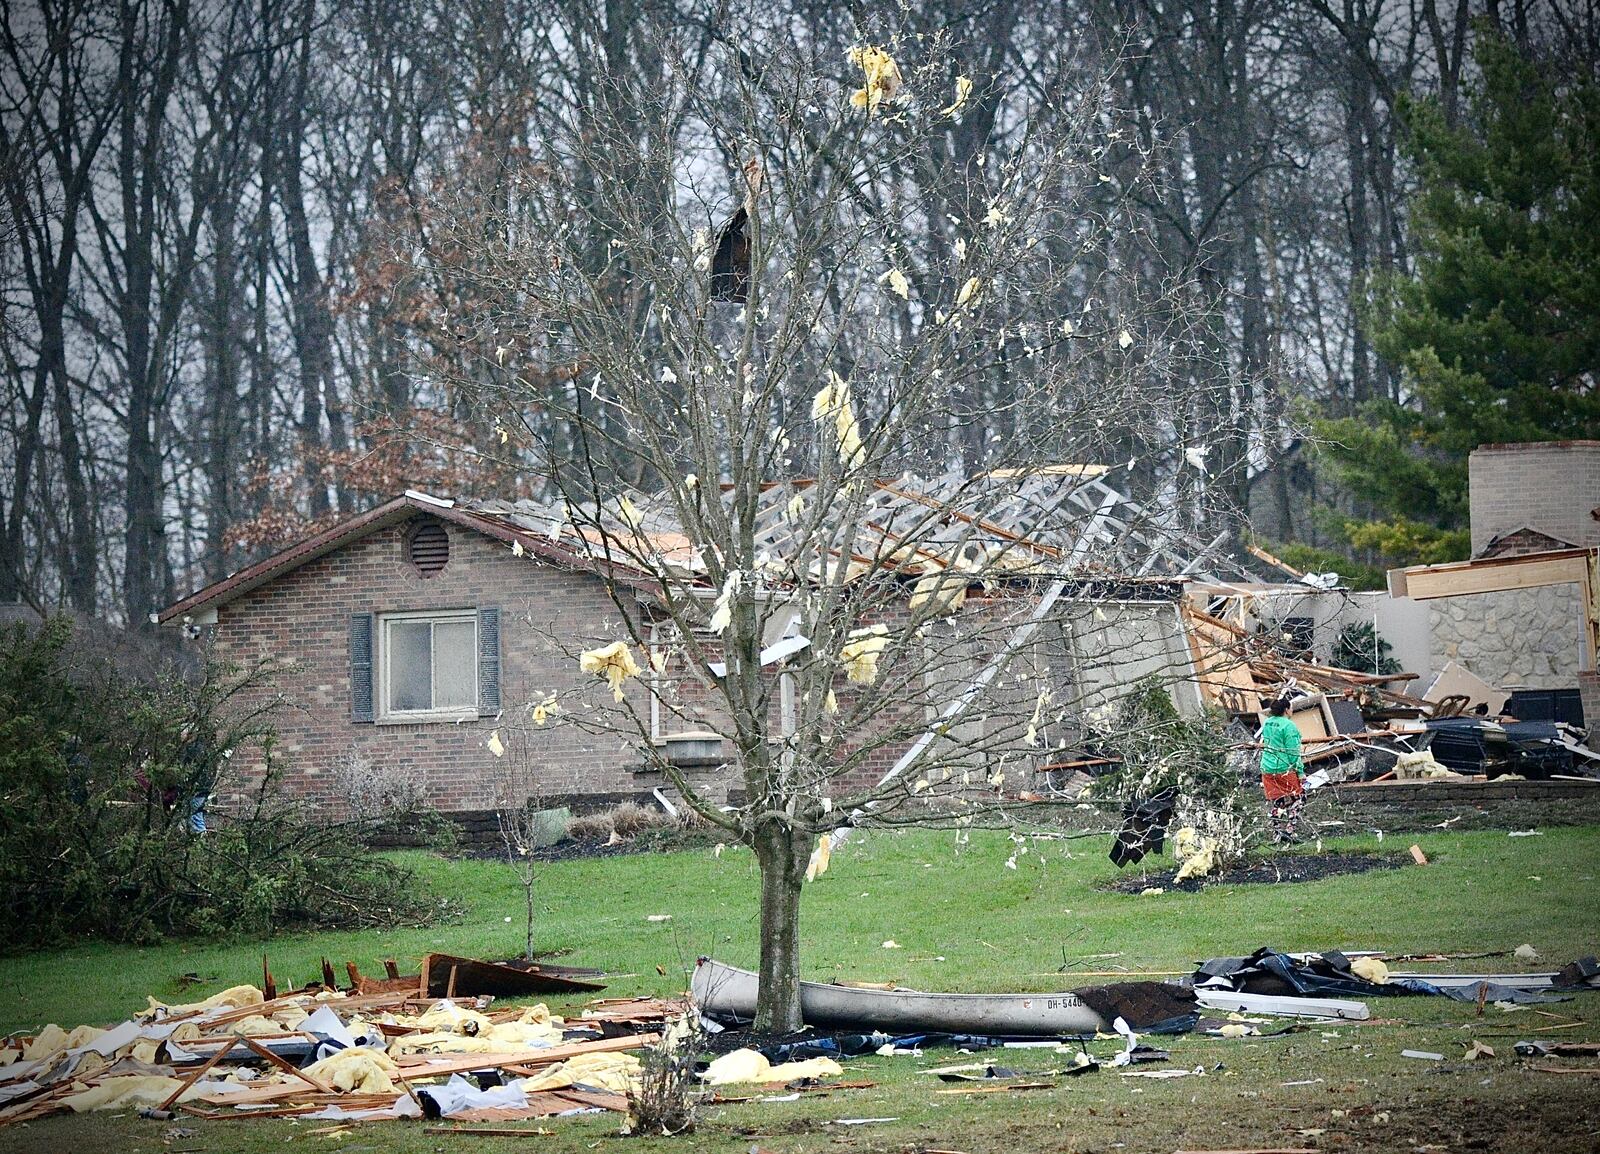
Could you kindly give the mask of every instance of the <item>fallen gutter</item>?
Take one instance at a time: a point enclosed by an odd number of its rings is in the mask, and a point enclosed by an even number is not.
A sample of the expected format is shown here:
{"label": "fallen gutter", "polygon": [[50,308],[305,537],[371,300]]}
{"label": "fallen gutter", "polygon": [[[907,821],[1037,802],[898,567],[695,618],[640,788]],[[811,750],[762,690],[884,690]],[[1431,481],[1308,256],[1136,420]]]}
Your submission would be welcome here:
{"label": "fallen gutter", "polygon": [[1195,990],[1198,1004],[1209,1009],[1317,1018],[1333,1018],[1356,1021],[1368,1020],[1370,1011],[1366,1003],[1353,1000],[1264,995],[1203,988]]}

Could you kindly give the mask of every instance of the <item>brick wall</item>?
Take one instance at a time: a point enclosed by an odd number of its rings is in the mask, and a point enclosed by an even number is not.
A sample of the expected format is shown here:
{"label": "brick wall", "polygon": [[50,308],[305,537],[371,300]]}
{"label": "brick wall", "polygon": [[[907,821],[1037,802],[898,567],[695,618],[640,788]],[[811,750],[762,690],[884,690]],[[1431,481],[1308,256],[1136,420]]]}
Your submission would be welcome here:
{"label": "brick wall", "polygon": [[1577,680],[1585,725],[1595,740],[1600,743],[1600,671],[1586,670],[1578,673]]}
{"label": "brick wall", "polygon": [[[444,811],[488,809],[523,764],[538,796],[637,796],[664,782],[659,775],[643,773],[636,747],[617,735],[586,731],[581,724],[535,726],[525,706],[555,691],[572,719],[612,706],[605,684],[578,669],[577,651],[624,637],[622,617],[597,577],[511,554],[504,544],[449,523],[450,560],[443,572],[425,579],[404,559],[405,524],[357,540],[221,607],[211,641],[218,659],[243,664],[268,656],[279,664],[270,684],[252,695],[246,706],[280,695],[274,715],[286,785],[296,794],[338,809],[351,793],[342,767],[355,755],[370,768],[366,775],[392,775],[420,787],[429,803]],[[502,714],[473,721],[390,724],[352,723],[347,629],[349,614],[487,607],[501,608]],[[259,778],[264,766],[258,750],[236,757],[248,782]],[[626,695],[641,716],[648,717],[648,699],[641,683],[632,681]],[[486,744],[495,729],[508,751],[496,758]]]}
{"label": "brick wall", "polygon": [[[500,542],[445,521],[451,557],[443,571],[425,579],[406,560],[404,544],[415,522],[381,528],[220,607],[211,642],[217,659],[242,665],[269,658],[277,664],[271,680],[241,703],[249,708],[274,699],[278,762],[290,791],[335,811],[346,807],[359,786],[374,779],[402,782],[419,790],[429,805],[448,813],[478,812],[526,795],[584,810],[621,799],[647,798],[655,787],[672,793],[666,774],[646,769],[638,741],[599,714],[615,707],[604,683],[578,669],[577,652],[628,636],[621,614],[597,576],[514,555]],[[489,608],[501,612],[502,712],[462,722],[357,723],[351,720],[348,632],[350,614]],[[862,692],[894,695],[864,723],[848,727],[820,758],[834,768],[827,790],[838,800],[872,788],[939,709],[1006,639],[1030,606],[1010,599],[973,598],[967,609],[979,652],[944,686],[888,675],[870,689],[835,679],[841,719],[849,718]],[[717,694],[678,664],[656,682],[662,697],[661,733],[718,727]],[[714,765],[688,771],[695,788],[719,804],[744,784]],[[1006,777],[1007,790],[1032,788],[1032,765],[1052,755],[1048,747],[1015,749]],[[651,675],[627,682],[626,699],[648,733]],[[555,692],[564,712],[558,723],[537,726],[527,708]],[[234,759],[244,786],[259,779],[265,768],[260,751],[243,751]],[[1031,684],[1012,710],[1024,720],[1034,704]],[[768,703],[773,731],[778,729],[779,698],[775,686]],[[507,751],[497,758],[487,745],[494,731]],[[903,605],[887,614],[891,629],[903,625]],[[982,792],[985,766],[971,778],[974,790]],[[1060,703],[1073,696],[1060,686]]]}
{"label": "brick wall", "polygon": [[1600,545],[1600,521],[1590,514],[1600,506],[1600,440],[1479,446],[1469,457],[1471,544],[1476,557],[1493,538],[1526,527],[1578,546]]}
{"label": "brick wall", "polygon": [[1395,805],[1411,807],[1424,807],[1437,804],[1474,804],[1522,800],[1548,800],[1565,799],[1600,803],[1600,784],[1578,781],[1530,780],[1501,780],[1482,782],[1427,781],[1337,785],[1330,787],[1341,805]]}

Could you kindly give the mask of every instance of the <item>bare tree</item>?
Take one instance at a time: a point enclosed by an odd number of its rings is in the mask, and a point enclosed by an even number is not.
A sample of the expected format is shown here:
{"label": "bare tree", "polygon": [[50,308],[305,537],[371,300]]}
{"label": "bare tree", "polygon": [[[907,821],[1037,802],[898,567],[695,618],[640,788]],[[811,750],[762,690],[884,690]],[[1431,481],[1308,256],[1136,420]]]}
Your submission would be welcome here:
{"label": "bare tree", "polygon": [[[960,168],[935,163],[987,81],[965,75],[944,46],[884,31],[842,60],[770,38],[765,56],[729,47],[700,75],[679,68],[694,47],[662,29],[650,72],[612,77],[609,97],[586,103],[523,169],[502,212],[465,198],[438,212],[475,301],[471,340],[486,362],[472,378],[452,381],[498,418],[503,445],[535,454],[560,498],[550,534],[572,533],[599,564],[619,617],[583,636],[550,639],[614,686],[614,696],[558,703],[557,723],[631,738],[701,816],[754,850],[762,876],[760,1029],[798,1028],[800,884],[839,825],[969,819],[1013,791],[1089,693],[1067,675],[1060,631],[1085,589],[1133,570],[1088,494],[1111,461],[1144,488],[1144,532],[1180,533],[1184,513],[1207,523],[1228,462],[1207,458],[1218,415],[1216,372],[1195,372],[1195,291],[1179,279],[1154,294],[1123,258],[1148,172],[1133,174],[1123,198],[1104,197],[1104,138],[1124,131],[1104,83],[1062,97],[1070,116],[1034,119],[1015,96],[998,101],[993,116],[1016,130]],[[729,808],[654,746],[651,715],[718,734],[744,802]],[[528,392],[526,365],[569,371],[558,395]],[[924,212],[930,185],[948,214]],[[574,429],[576,445],[547,435],[553,426]],[[649,670],[650,693],[628,691]]]}
{"label": "bare tree", "polygon": [[503,758],[501,775],[494,784],[494,809],[499,836],[508,862],[524,891],[525,905],[525,960],[532,963],[534,955],[537,886],[541,864],[534,852],[552,842],[551,817],[542,804],[543,791],[537,761],[524,735],[509,735],[509,747],[502,743],[501,730],[496,730],[491,739]]}

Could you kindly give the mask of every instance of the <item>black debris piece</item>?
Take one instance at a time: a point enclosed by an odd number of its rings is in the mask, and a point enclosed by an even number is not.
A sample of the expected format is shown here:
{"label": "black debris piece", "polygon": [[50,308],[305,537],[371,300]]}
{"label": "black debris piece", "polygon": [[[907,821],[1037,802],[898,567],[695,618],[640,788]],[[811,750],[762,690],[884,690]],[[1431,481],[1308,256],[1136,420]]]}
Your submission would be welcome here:
{"label": "black debris piece", "polygon": [[1593,956],[1588,956],[1569,963],[1557,971],[1552,984],[1559,987],[1572,987],[1600,984],[1595,981],[1600,975],[1600,960]]}
{"label": "black debris piece", "polygon": [[1161,852],[1176,800],[1176,790],[1168,789],[1154,795],[1141,802],[1131,803],[1124,809],[1124,821],[1110,852],[1110,859],[1120,868],[1131,863],[1136,863],[1148,854]]}
{"label": "black debris piece", "polygon": [[1366,728],[1366,723],[1360,708],[1356,702],[1343,698],[1331,698],[1328,703],[1334,724],[1334,731],[1339,734],[1354,734],[1364,732]]}
{"label": "black debris piece", "polygon": [[1580,692],[1577,688],[1561,689],[1520,689],[1511,691],[1506,707],[1506,712],[1522,721],[1544,721],[1559,722],[1580,730],[1584,728],[1584,717]]}
{"label": "black debris piece", "polygon": [[741,205],[719,231],[711,265],[710,280],[710,296],[714,300],[742,303],[747,302],[751,272],[750,263],[749,222],[747,209]]}
{"label": "black debris piece", "polygon": [[1217,958],[1201,963],[1192,978],[1196,987],[1279,996],[1314,996],[1365,997],[1412,994],[1441,995],[1463,1002],[1489,1001],[1528,1004],[1568,1000],[1486,981],[1457,986],[1440,987],[1423,980],[1392,978],[1382,984],[1372,983],[1351,972],[1348,957],[1336,950],[1295,959],[1279,951],[1264,948],[1246,958]]}
{"label": "black debris piece", "polygon": [[1133,981],[1073,990],[1074,994],[1108,1023],[1120,1017],[1136,1032],[1153,1034],[1186,1033],[1193,1030],[1200,1016],[1193,989],[1170,983],[1151,981]]}
{"label": "black debris piece", "polygon": [[1166,1050],[1139,1043],[1127,1052],[1128,1058],[1128,1064],[1134,1065],[1152,1063],[1158,1063],[1170,1061],[1170,1052]]}

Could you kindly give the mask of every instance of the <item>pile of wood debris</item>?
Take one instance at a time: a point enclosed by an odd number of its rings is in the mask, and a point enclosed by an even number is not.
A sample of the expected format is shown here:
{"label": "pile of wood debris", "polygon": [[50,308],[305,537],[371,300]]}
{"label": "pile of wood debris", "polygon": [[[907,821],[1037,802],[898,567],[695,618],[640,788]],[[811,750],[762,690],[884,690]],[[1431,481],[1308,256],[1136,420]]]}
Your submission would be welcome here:
{"label": "pile of wood debris", "polygon": [[634,1053],[654,1043],[689,1012],[684,1000],[606,999],[574,1019],[551,1015],[544,1005],[494,1009],[492,996],[431,997],[418,979],[393,977],[366,985],[411,984],[411,988],[363,992],[360,980],[343,990],[321,982],[279,997],[252,985],[239,985],[192,1004],[167,1005],[150,998],[147,1010],[110,1029],[48,1026],[32,1037],[12,1037],[0,1049],[0,1126],[58,1113],[116,1109],[167,1118],[171,1110],[211,1120],[295,1117],[347,1122],[399,1118],[446,1118],[454,1122],[501,1122],[596,1110],[625,1111],[641,1065]]}

